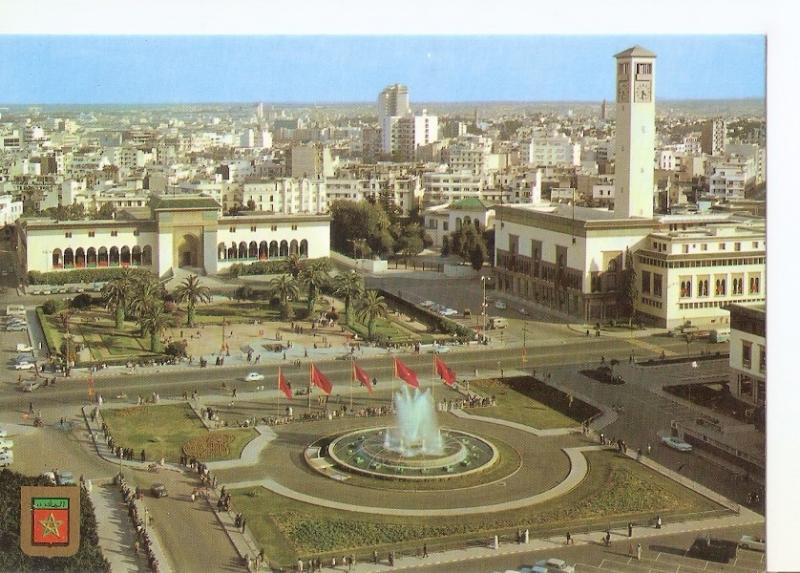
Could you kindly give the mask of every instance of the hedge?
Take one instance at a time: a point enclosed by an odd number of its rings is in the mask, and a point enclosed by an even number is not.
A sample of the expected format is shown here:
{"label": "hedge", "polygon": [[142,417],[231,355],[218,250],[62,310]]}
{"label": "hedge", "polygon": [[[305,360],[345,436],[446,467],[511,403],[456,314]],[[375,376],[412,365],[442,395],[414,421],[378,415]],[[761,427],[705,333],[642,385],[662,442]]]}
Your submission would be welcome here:
{"label": "hedge", "polygon": [[54,355],[60,354],[60,349],[59,344],[56,343],[53,332],[53,328],[48,321],[48,317],[46,316],[41,307],[36,307],[36,314],[41,326],[49,352],[49,354]]}
{"label": "hedge", "polygon": [[[57,271],[49,272],[29,271],[27,277],[29,285],[58,285],[84,283],[103,282],[114,280],[122,275],[126,268],[118,267],[113,268],[93,269],[80,269],[68,271]],[[151,274],[147,269],[126,267],[135,274]]]}
{"label": "hedge", "polygon": [[[234,277],[250,275],[277,274],[284,274],[288,272],[288,261],[285,259],[276,260],[258,261],[248,264],[234,263],[227,269],[230,276]],[[303,264],[320,259],[306,259],[301,260]]]}
{"label": "hedge", "polygon": [[104,556],[99,545],[98,529],[93,505],[87,493],[81,491],[80,502],[80,545],[77,553],[70,557],[47,558],[43,557],[30,557],[21,552],[19,539],[21,506],[20,508],[21,485],[45,485],[44,478],[25,476],[4,468],[0,474],[0,571],[37,571],[81,573],[105,573],[111,571],[111,565]]}

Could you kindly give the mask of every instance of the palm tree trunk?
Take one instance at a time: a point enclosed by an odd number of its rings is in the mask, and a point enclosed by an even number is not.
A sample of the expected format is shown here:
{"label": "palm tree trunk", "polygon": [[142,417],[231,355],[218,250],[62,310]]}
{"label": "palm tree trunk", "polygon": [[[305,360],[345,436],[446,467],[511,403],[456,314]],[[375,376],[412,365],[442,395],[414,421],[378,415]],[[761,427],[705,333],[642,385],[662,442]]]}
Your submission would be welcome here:
{"label": "palm tree trunk", "polygon": [[122,304],[118,304],[115,309],[115,329],[120,330],[123,328],[124,319],[125,315],[124,307]]}
{"label": "palm tree trunk", "polygon": [[349,325],[350,323],[350,309],[351,303],[350,296],[345,297],[345,312],[346,324]]}
{"label": "palm tree trunk", "polygon": [[369,320],[368,325],[368,334],[371,341],[373,339],[374,319],[374,318]]}
{"label": "palm tree trunk", "polygon": [[156,353],[160,352],[160,338],[158,334],[154,332],[150,334],[150,342],[151,352]]}
{"label": "palm tree trunk", "polygon": [[192,327],[194,323],[194,306],[192,303],[188,303],[187,306],[187,325],[188,327]]}

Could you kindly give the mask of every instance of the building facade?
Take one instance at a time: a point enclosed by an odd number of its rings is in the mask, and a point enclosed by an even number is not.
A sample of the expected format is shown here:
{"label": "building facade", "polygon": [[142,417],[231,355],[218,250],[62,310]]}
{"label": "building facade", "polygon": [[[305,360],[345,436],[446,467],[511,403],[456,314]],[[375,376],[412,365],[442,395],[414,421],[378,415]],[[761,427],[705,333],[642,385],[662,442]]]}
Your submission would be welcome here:
{"label": "building facade", "polygon": [[730,377],[730,387],[733,394],[738,398],[755,406],[763,406],[766,402],[766,310],[764,304],[748,305],[735,304],[730,306],[730,353],[729,364],[731,372]]}

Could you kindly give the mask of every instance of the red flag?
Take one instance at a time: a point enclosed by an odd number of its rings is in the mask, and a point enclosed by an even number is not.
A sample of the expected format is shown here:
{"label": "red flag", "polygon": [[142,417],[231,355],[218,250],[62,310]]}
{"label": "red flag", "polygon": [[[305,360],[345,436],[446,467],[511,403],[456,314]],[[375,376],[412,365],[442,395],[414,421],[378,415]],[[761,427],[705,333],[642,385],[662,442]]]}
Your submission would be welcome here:
{"label": "red flag", "polygon": [[293,394],[291,386],[282,373],[281,369],[279,367],[278,378],[278,386],[281,391],[285,394],[288,399],[293,399]]}
{"label": "red flag", "polygon": [[419,385],[416,373],[405,365],[405,364],[398,359],[394,357],[394,364],[395,376],[401,379],[414,388],[419,388]]}
{"label": "red flag", "polygon": [[435,368],[437,373],[444,382],[448,385],[453,385],[456,380],[456,376],[454,371],[447,366],[445,362],[438,357],[434,357]]}
{"label": "red flag", "polygon": [[325,394],[330,394],[332,390],[332,384],[328,378],[323,374],[312,363],[311,368],[311,383],[315,385],[321,389]]}
{"label": "red flag", "polygon": [[367,373],[362,369],[356,365],[355,360],[353,363],[353,373],[354,379],[359,381],[362,385],[366,387],[370,393],[373,391],[373,386],[369,377]]}

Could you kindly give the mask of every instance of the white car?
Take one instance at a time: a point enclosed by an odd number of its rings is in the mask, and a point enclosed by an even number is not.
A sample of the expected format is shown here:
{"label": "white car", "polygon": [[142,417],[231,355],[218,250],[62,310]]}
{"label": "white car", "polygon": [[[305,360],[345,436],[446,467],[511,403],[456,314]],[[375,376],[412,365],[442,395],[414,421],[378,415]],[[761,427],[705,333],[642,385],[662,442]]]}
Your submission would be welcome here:
{"label": "white car", "polygon": [[29,370],[34,368],[35,366],[32,362],[23,361],[15,364],[15,370]]}
{"label": "white car", "polygon": [[544,569],[549,573],[575,573],[575,567],[567,564],[564,560],[556,558],[551,558],[549,559],[537,561],[534,566]]}
{"label": "white car", "polygon": [[13,448],[14,444],[13,440],[11,440],[7,438],[0,438],[0,449],[9,448]]}
{"label": "white car", "polygon": [[16,346],[16,351],[19,352],[32,352],[34,348],[30,345],[22,343],[18,343]]}
{"label": "white car", "polygon": [[495,308],[500,309],[505,309],[507,308],[507,304],[506,302],[501,300],[497,300],[495,303]]}
{"label": "white car", "polygon": [[693,448],[691,445],[684,441],[672,436],[665,436],[661,438],[662,443],[669,447],[678,451],[685,452],[691,452]]}
{"label": "white car", "polygon": [[246,375],[245,380],[246,381],[261,381],[265,379],[265,375],[255,372],[251,372]]}
{"label": "white car", "polygon": [[756,536],[750,535],[742,535],[739,542],[739,546],[746,549],[764,552],[766,547],[766,543],[764,539]]}

